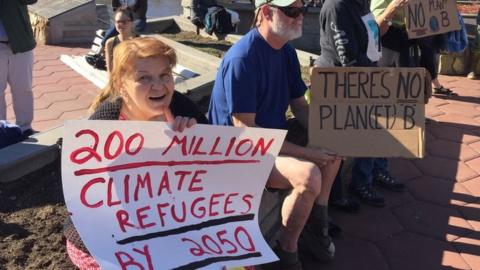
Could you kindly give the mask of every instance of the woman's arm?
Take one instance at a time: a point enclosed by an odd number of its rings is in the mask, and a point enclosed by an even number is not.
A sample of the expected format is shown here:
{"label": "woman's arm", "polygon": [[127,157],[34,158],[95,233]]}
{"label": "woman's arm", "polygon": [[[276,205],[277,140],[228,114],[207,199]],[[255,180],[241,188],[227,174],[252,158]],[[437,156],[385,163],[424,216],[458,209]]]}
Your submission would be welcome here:
{"label": "woman's arm", "polygon": [[112,37],[108,39],[105,45],[105,56],[107,71],[109,72],[112,70],[113,66],[113,41],[114,37]]}
{"label": "woman's arm", "polygon": [[408,0],[393,0],[385,9],[381,14],[375,17],[375,19],[380,29],[380,33],[382,37],[388,30],[391,24],[391,22],[396,13],[408,3]]}

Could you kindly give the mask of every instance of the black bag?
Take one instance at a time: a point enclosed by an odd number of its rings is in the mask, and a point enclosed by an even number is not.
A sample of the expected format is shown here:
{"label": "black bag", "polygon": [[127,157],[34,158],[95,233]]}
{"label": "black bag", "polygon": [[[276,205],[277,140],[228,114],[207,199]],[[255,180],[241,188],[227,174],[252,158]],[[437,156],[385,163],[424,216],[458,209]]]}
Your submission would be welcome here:
{"label": "black bag", "polygon": [[217,5],[217,6],[210,8],[208,12],[205,16],[205,31],[209,34],[215,33],[221,35],[225,35],[233,32],[235,29],[231,22],[231,16],[225,8]]}
{"label": "black bag", "polygon": [[96,54],[88,54],[85,56],[86,62],[96,69],[103,70],[107,70],[106,65],[106,61],[104,56],[102,53],[98,53]]}
{"label": "black bag", "polygon": [[191,3],[191,7],[190,5],[191,12],[190,21],[195,25],[200,28],[204,28],[205,27],[204,23],[204,19],[209,7],[217,4],[216,0],[192,0]]}
{"label": "black bag", "polygon": [[21,129],[17,125],[11,124],[10,124],[4,120],[0,120],[0,149],[5,147],[19,142],[25,139]]}

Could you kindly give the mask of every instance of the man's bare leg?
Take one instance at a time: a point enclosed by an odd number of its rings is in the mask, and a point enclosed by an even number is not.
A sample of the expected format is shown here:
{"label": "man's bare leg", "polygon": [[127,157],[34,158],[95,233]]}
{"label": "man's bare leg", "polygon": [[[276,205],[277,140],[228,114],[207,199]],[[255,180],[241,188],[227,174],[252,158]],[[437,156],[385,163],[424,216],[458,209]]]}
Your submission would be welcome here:
{"label": "man's bare leg", "polygon": [[322,176],[321,191],[315,202],[316,204],[326,206],[328,205],[329,196],[334,182],[340,166],[340,160],[336,160],[332,162],[328,162],[325,166],[321,167],[320,168],[321,174]]}
{"label": "man's bare leg", "polygon": [[290,193],[284,200],[281,211],[282,219],[282,229],[280,239],[281,248],[286,251],[293,252],[297,251],[297,243],[301,232],[309,217],[313,204],[320,193],[321,183],[321,173],[319,168],[313,163],[292,157],[284,156],[279,156],[276,160],[273,168],[267,183],[267,187],[282,189],[292,189]]}

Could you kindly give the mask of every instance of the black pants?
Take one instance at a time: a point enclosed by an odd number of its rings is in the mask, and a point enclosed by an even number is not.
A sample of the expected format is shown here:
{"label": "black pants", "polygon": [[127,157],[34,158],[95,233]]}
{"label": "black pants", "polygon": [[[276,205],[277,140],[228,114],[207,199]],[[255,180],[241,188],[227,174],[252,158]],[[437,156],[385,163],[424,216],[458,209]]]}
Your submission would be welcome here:
{"label": "black pants", "polygon": [[388,48],[382,54],[384,66],[393,67],[408,67],[412,66],[411,55],[411,46],[412,44],[408,37],[407,33],[405,29],[394,26],[390,26],[387,32],[383,35],[381,40],[383,48]]}
{"label": "black pants", "polygon": [[419,65],[420,67],[424,67],[430,74],[432,80],[434,80],[438,75],[438,65],[437,61],[436,50],[430,47],[425,45],[420,44],[418,45],[420,52],[420,58]]}

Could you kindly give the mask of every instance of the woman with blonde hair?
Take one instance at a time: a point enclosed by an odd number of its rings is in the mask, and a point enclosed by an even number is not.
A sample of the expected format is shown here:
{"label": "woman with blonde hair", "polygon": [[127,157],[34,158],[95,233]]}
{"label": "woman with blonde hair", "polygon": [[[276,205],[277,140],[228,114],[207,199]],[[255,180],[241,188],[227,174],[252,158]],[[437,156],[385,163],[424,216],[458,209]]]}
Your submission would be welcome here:
{"label": "woman with blonde hair", "polygon": [[[116,64],[112,68],[108,84],[96,98],[90,108],[93,113],[89,120],[125,120],[148,121],[163,121],[171,123],[172,129],[180,132],[198,123],[207,123],[207,119],[200,111],[192,101],[182,94],[174,90],[174,82],[172,72],[177,60],[175,52],[172,48],[157,39],[149,37],[143,37],[125,41],[119,44],[116,48],[113,55]],[[80,269],[101,269],[85,247],[69,217],[63,230],[67,240],[67,252],[73,263]]]}

